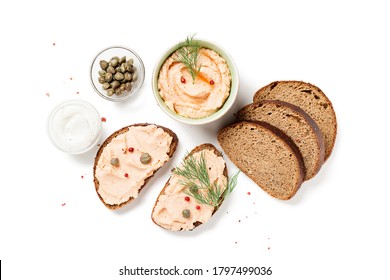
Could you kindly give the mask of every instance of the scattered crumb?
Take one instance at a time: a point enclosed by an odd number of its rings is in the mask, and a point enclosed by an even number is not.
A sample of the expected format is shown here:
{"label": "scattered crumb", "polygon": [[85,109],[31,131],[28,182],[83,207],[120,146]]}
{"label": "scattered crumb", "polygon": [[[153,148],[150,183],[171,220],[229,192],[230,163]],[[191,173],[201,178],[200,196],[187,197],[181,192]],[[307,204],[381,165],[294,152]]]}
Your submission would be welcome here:
{"label": "scattered crumb", "polygon": [[84,175],[81,175],[81,179],[85,178],[84,177]]}
{"label": "scattered crumb", "polygon": [[79,91],[77,91],[76,94],[79,94]]}
{"label": "scattered crumb", "polygon": [[270,250],[270,247],[268,247],[268,250]]}
{"label": "scattered crumb", "polygon": [[247,192],[248,195],[251,195],[251,192]]}
{"label": "scattered crumb", "polygon": [[235,240],[235,244],[238,244],[237,240],[236,242]]}
{"label": "scattered crumb", "polygon": [[66,203],[62,203],[61,206],[66,206]]}
{"label": "scattered crumb", "polygon": [[73,77],[68,78],[71,80],[73,80]]}
{"label": "scattered crumb", "polygon": [[48,93],[44,94],[48,97],[50,97],[50,93]]}
{"label": "scattered crumb", "polygon": [[242,220],[238,220],[239,224],[241,221]]}
{"label": "scattered crumb", "polygon": [[245,217],[248,218],[248,216]]}
{"label": "scattered crumb", "polygon": [[51,44],[54,46],[56,46],[56,43],[54,42]]}
{"label": "scattered crumb", "polygon": [[97,147],[100,147],[102,145],[99,143],[98,142]]}
{"label": "scattered crumb", "polygon": [[102,122],[106,122],[106,118],[104,117],[102,117],[101,120]]}

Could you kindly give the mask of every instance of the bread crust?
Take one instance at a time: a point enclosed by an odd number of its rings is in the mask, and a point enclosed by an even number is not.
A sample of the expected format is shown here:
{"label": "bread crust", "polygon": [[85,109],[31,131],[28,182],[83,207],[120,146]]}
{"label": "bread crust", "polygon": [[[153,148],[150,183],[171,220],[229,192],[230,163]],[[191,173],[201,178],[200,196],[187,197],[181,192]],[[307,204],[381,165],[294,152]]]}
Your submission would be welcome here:
{"label": "bread crust", "polygon": [[297,158],[298,166],[297,182],[292,191],[284,196],[283,197],[279,196],[275,193],[271,193],[262,186],[258,184],[252,176],[248,175],[245,171],[240,168],[235,161],[233,161],[237,166],[241,170],[249,177],[260,187],[273,197],[283,200],[287,200],[293,197],[299,189],[304,179],[305,175],[303,159],[301,154],[298,148],[295,144],[287,135],[277,128],[265,122],[257,121],[239,121],[241,122],[234,123],[220,130],[218,134],[218,140],[221,146],[223,147],[222,141],[221,137],[224,131],[225,130],[231,127],[233,128],[236,126],[246,125],[257,126],[264,128],[277,137],[282,141],[285,145],[295,156]]}
{"label": "bread crust", "polygon": [[[106,207],[112,210],[118,209],[128,204],[134,200],[132,196],[126,201],[120,204],[116,204],[112,205],[105,202],[98,192],[100,184],[96,176],[96,168],[101,155],[104,149],[112,140],[119,135],[127,132],[130,127],[141,126],[146,126],[153,125],[164,130],[168,134],[172,137],[172,141],[168,153],[169,158],[171,158],[175,152],[179,141],[177,135],[171,130],[163,126],[147,123],[139,123],[126,126],[116,131],[109,136],[101,145],[99,149],[95,158],[93,170],[94,178],[94,183],[96,192],[99,198]],[[152,175],[145,179],[144,183],[139,190],[139,192],[145,187],[148,182],[161,167],[153,171]]]}
{"label": "bread crust", "polygon": [[304,110],[299,107],[287,102],[279,100],[262,100],[262,101],[249,104],[243,107],[237,114],[237,119],[240,121],[246,120],[247,121],[252,121],[246,119],[242,116],[246,111],[250,110],[254,110],[259,107],[266,104],[275,104],[275,105],[288,108],[300,115],[311,128],[315,136],[317,141],[318,153],[318,159],[316,162],[313,174],[310,176],[305,171],[305,180],[309,180],[317,174],[321,168],[324,162],[325,152],[325,146],[323,136],[320,129],[316,123]]}
{"label": "bread crust", "polygon": [[[313,95],[313,100],[317,99],[315,95],[320,95],[320,98],[325,101],[324,106],[330,107],[327,112],[332,120],[332,130],[334,132],[330,137],[330,141],[325,141],[325,152],[324,163],[329,158],[333,150],[335,143],[337,135],[337,120],[334,108],[332,103],[322,90],[316,86],[307,82],[302,81],[288,80],[283,81],[275,81],[263,87],[256,91],[253,97],[253,102],[258,102],[266,99],[270,99],[267,95],[273,91],[275,87],[282,88],[288,88],[295,89],[299,87],[304,87],[309,89],[302,92],[307,92],[313,89],[317,92]],[[310,115],[315,121],[316,119],[314,115]],[[300,104],[293,104],[299,107],[300,107]],[[301,92],[301,90],[296,90],[297,92]],[[319,126],[321,130],[321,126],[319,125]],[[325,138],[325,136],[322,137]]]}
{"label": "bread crust", "polygon": [[[212,144],[210,143],[203,143],[205,144],[198,145],[187,154],[184,159],[185,160],[190,156],[198,152],[205,151],[203,150],[208,150],[213,151],[213,153],[219,157],[223,157],[222,153]],[[153,213],[159,201],[160,196],[165,194],[165,191],[169,184],[168,184],[171,177],[167,180],[167,181],[162,189],[159,194],[156,200],[152,210],[151,218],[154,223],[160,227],[162,227],[154,220],[153,216]],[[223,174],[227,179],[228,181],[228,172],[227,167],[225,162],[223,173]],[[220,206],[223,202],[223,198],[219,205],[215,207],[212,213],[212,216],[218,210]],[[202,223],[198,221],[194,223],[194,227],[192,230],[202,224]],[[182,228],[180,231],[183,230]]]}

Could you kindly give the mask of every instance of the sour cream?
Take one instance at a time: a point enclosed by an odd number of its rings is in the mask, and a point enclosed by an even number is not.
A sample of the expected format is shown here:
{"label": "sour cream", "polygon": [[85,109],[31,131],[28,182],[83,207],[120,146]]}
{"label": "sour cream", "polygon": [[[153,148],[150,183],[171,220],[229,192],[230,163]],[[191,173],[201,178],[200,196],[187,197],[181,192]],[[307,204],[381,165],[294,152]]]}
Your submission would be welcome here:
{"label": "sour cream", "polygon": [[73,154],[78,154],[86,152],[96,145],[101,135],[102,125],[100,116],[96,109],[90,104],[81,100],[70,100],[62,103],[54,108],[48,119],[47,126],[49,137],[53,144],[60,150],[66,153]]}

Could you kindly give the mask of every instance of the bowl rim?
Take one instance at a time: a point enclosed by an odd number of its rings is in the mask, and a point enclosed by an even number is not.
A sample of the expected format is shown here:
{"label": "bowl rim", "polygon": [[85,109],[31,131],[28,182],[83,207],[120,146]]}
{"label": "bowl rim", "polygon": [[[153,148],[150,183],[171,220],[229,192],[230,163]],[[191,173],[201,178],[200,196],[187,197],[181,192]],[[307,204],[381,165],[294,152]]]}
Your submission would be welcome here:
{"label": "bowl rim", "polygon": [[[103,129],[103,126],[101,122],[101,117],[98,111],[95,106],[88,102],[82,99],[71,98],[69,99],[63,100],[59,102],[52,108],[47,117],[46,122],[46,131],[51,143],[59,150],[67,154],[74,154],[74,155],[86,153],[90,150],[97,144],[101,137]],[[53,139],[50,126],[51,126],[51,122],[56,112],[61,108],[68,104],[77,104],[82,105],[90,110],[90,112],[94,114],[96,118],[98,124],[97,129],[97,133],[93,141],[88,145],[83,148],[76,150],[69,151],[60,147]]]}
{"label": "bowl rim", "polygon": [[211,115],[203,118],[195,119],[184,117],[174,112],[166,106],[164,101],[161,97],[158,90],[158,78],[160,70],[166,59],[172,55],[179,47],[179,45],[182,41],[178,42],[166,49],[158,58],[152,73],[152,91],[158,105],[166,114],[175,120],[186,124],[195,125],[201,125],[213,122],[219,119],[227,113],[235,102],[239,88],[239,73],[236,65],[232,57],[225,49],[215,42],[201,38],[197,38],[192,40],[201,43],[202,47],[211,49],[219,54],[223,58],[224,58],[229,68],[232,79],[231,82],[231,86],[229,95],[220,109]]}
{"label": "bowl rim", "polygon": [[[89,75],[90,77],[90,81],[95,92],[101,97],[107,100],[115,102],[120,102],[128,99],[132,96],[139,92],[143,85],[145,77],[145,67],[143,61],[136,51],[128,47],[121,45],[113,45],[103,49],[96,54],[92,60],[90,67]],[[92,71],[97,58],[103,53],[114,48],[121,49],[128,51],[134,55],[137,59],[138,60],[140,65],[141,65],[141,69],[140,69],[142,74],[138,76],[139,82],[139,86],[136,92],[132,91],[131,92],[131,93],[121,97],[115,98],[113,98],[102,93],[96,86],[93,80]]]}

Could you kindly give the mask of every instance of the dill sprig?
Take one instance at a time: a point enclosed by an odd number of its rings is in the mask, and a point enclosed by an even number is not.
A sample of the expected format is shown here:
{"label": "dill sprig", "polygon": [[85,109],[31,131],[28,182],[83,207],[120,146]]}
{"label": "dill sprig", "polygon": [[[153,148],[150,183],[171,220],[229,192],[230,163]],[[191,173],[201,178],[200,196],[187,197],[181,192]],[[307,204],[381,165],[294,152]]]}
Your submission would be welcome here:
{"label": "dill sprig", "polygon": [[201,47],[199,43],[194,41],[193,39],[196,34],[192,35],[189,35],[184,42],[180,43],[178,49],[176,53],[176,60],[184,64],[188,70],[193,80],[193,82],[195,81],[200,71],[201,67],[201,65],[198,66],[199,51]]}
{"label": "dill sprig", "polygon": [[222,202],[234,189],[237,184],[237,179],[239,172],[235,173],[228,181],[226,186],[221,186],[216,182],[210,182],[208,171],[205,160],[204,153],[202,153],[198,161],[193,155],[188,155],[184,160],[181,168],[178,167],[173,170],[173,173],[184,178],[179,180],[179,183],[186,187],[184,191],[186,194],[196,199],[200,203],[210,205],[217,208]]}

